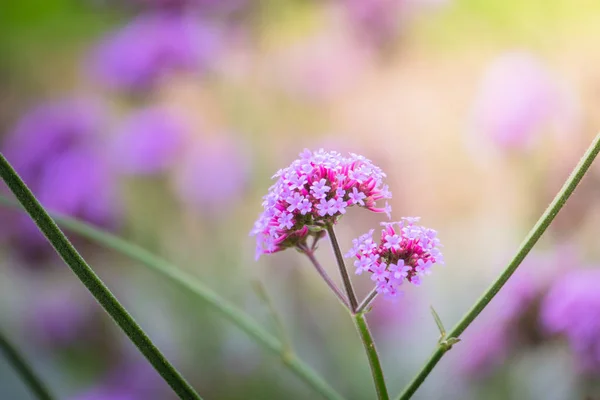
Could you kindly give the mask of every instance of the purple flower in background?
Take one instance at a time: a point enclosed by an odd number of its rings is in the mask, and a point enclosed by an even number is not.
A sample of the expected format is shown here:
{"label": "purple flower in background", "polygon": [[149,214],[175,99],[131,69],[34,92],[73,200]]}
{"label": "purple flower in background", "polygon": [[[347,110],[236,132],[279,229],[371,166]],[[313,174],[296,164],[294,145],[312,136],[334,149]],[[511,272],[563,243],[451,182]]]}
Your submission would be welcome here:
{"label": "purple flower in background", "polygon": [[168,386],[164,382],[160,376],[146,360],[140,357],[135,357],[135,359],[123,361],[109,372],[98,385],[82,393],[71,398],[71,400],[160,400],[165,399],[168,392]]}
{"label": "purple flower in background", "polygon": [[[4,148],[6,156],[43,205],[53,210],[103,226],[111,226],[115,221],[115,207],[113,187],[108,163],[101,152],[98,134],[102,127],[102,114],[96,105],[84,101],[70,100],[41,106],[26,114],[17,124],[14,130],[7,136]],[[20,248],[27,256],[35,256],[46,242],[32,221],[25,215],[17,214],[12,229],[12,236],[17,239]]]}
{"label": "purple flower in background", "polygon": [[406,7],[406,0],[343,0],[346,10],[352,26],[356,28],[368,41],[378,46],[384,45],[393,40],[400,30],[402,12]]}
{"label": "purple flower in background", "polygon": [[6,138],[3,149],[6,156],[27,183],[33,185],[46,165],[47,160],[57,158],[74,148],[93,148],[96,143],[96,135],[102,123],[102,113],[96,104],[81,100],[64,100],[41,105],[31,110],[18,121],[15,127]]}
{"label": "purple flower in background", "polygon": [[167,10],[180,10],[184,8],[196,8],[204,12],[218,13],[220,15],[236,11],[240,9],[249,2],[247,0],[131,0],[149,7],[154,7]]}
{"label": "purple flower in background", "polygon": [[84,338],[94,334],[94,331],[97,327],[99,307],[87,293],[76,290],[70,290],[66,287],[54,289],[50,292],[44,290],[28,309],[32,312],[27,314],[24,322],[28,331],[38,343],[48,346],[66,347],[76,344]]}
{"label": "purple flower in background", "polygon": [[442,247],[435,231],[415,224],[420,218],[403,218],[400,222],[382,223],[383,227],[380,245],[376,244],[373,239],[374,229],[354,240],[353,247],[345,256],[356,258],[355,265],[357,274],[367,271],[371,273],[371,279],[375,282],[377,291],[391,297],[395,297],[401,292],[399,288],[403,282],[407,281],[417,286],[421,284],[421,277],[430,273],[430,269],[433,264],[444,264],[443,257],[438,247]]}
{"label": "purple flower in background", "polygon": [[384,48],[395,40],[402,32],[405,28],[405,25],[420,11],[425,11],[437,8],[449,2],[449,0],[341,0],[351,25],[368,43],[377,47]]}
{"label": "purple flower in background", "polygon": [[521,149],[530,147],[539,135],[540,130],[552,123],[562,123],[565,117],[569,118],[570,108],[562,97],[550,71],[537,59],[532,55],[525,52],[512,52],[503,55],[494,60],[486,70],[482,79],[474,108],[473,125],[474,133],[487,135],[497,146],[506,149]]}
{"label": "purple flower in background", "polygon": [[153,174],[162,172],[173,164],[180,154],[185,141],[186,129],[183,122],[167,110],[159,108],[151,108],[137,112],[129,117],[119,129],[113,143],[112,151],[113,164],[122,172],[126,174]]}
{"label": "purple flower in background", "polygon": [[528,312],[536,299],[540,297],[542,287],[530,275],[519,269],[511,278],[490,305],[491,310],[487,311],[492,317],[487,321],[480,321],[466,331],[463,339],[468,345],[467,354],[460,355],[459,371],[467,376],[478,377],[489,373],[496,367],[503,364],[506,359],[512,352],[519,333],[517,327],[519,319]]}
{"label": "purple flower in background", "polygon": [[541,308],[541,323],[548,334],[561,334],[566,336],[570,346],[577,357],[580,366],[584,372],[600,372],[600,269],[592,269],[573,271],[565,275],[553,285],[549,292],[543,300]]}
{"label": "purple flower in background", "polygon": [[98,48],[92,58],[92,74],[106,85],[122,89],[147,89],[162,78],[175,71],[204,69],[214,60],[218,47],[218,36],[215,29],[186,15],[165,12],[148,14],[138,17],[125,27],[109,36]]}
{"label": "purple flower in background", "polygon": [[[539,304],[551,283],[559,276],[568,272],[578,259],[569,246],[557,246],[557,250],[549,254],[530,254],[519,268],[493,300],[483,314],[487,314],[488,318],[479,319],[464,334],[463,341],[467,344],[457,360],[459,373],[469,377],[478,378],[493,371],[495,367],[502,365],[515,350],[524,346],[539,343],[543,337],[538,325]],[[529,272],[535,269],[535,274]]]}
{"label": "purple flower in background", "polygon": [[235,138],[222,135],[218,137],[206,139],[187,154],[183,161],[183,165],[177,177],[177,191],[181,199],[186,203],[194,207],[205,211],[207,215],[215,212],[226,213],[231,204],[237,200],[245,189],[249,176],[250,161]]}
{"label": "purple flower in background", "polygon": [[473,377],[479,377],[489,374],[494,368],[503,364],[510,353],[511,338],[505,324],[496,324],[492,322],[486,329],[480,329],[472,332],[468,332],[464,340],[468,345],[461,355],[459,368],[461,373]]}
{"label": "purple flower in background", "polygon": [[270,80],[275,83],[296,98],[300,97],[312,101],[327,101],[343,95],[357,83],[367,68],[371,60],[370,55],[367,50],[357,45],[348,34],[334,34],[329,26],[328,29],[306,38],[300,41],[288,44],[278,52],[272,64],[274,69]]}

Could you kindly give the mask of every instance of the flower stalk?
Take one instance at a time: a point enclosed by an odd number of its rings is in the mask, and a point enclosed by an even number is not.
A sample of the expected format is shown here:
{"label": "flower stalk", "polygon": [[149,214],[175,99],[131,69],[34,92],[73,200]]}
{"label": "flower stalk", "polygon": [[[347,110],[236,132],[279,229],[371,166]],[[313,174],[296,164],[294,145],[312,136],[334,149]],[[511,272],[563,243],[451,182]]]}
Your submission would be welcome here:
{"label": "flower stalk", "polygon": [[372,301],[376,298],[378,294],[377,289],[373,289],[359,305],[356,311],[357,314],[364,313],[368,311],[368,307],[371,305]]}
{"label": "flower stalk", "polygon": [[350,304],[347,299],[330,277],[314,255],[314,251],[310,249],[306,248],[299,248],[299,251],[306,255],[309,259],[319,274],[339,300],[345,307],[350,310]]}
{"label": "flower stalk", "polygon": [[347,296],[350,306],[349,308],[352,314],[355,314],[358,307],[358,303],[352,284],[350,277],[346,268],[339,244],[336,237],[332,223],[328,223],[326,227],[328,235],[330,239],[340,273]]}
{"label": "flower stalk", "polygon": [[187,400],[196,400],[201,398],[193,388],[164,356],[133,318],[119,302],[74,247],[9,163],[0,152],[0,175],[4,181],[54,248],[64,261],[129,338],[180,398]]}
{"label": "flower stalk", "polygon": [[[259,345],[269,352],[281,357],[285,366],[325,399],[339,400],[343,397],[338,393],[320,376],[294,354],[290,355],[285,353],[285,346],[272,335],[259,325],[248,315],[193,276],[156,255],[137,245],[129,242],[113,234],[73,218],[50,212],[54,219],[65,229],[88,239],[106,248],[117,252],[151,270],[182,288],[189,291],[223,317],[243,331]],[[13,200],[0,195],[0,205],[21,209],[20,204]]]}
{"label": "flower stalk", "polygon": [[598,134],[593,141],[558,193],[521,244],[516,254],[499,277],[486,291],[475,304],[446,336],[448,339],[439,343],[433,353],[422,368],[397,399],[404,400],[411,398],[443,356],[459,338],[459,337],[483,310],[496,295],[516,270],[547,229],[574,191],[590,167],[592,163],[600,151],[600,134]]}
{"label": "flower stalk", "polygon": [[328,224],[327,229],[334,251],[339,269],[343,279],[344,285],[350,301],[350,310],[360,337],[366,352],[370,367],[377,395],[379,400],[388,400],[389,396],[386,384],[378,353],[374,342],[366,321],[364,313],[357,313],[358,306],[354,290],[352,286],[338,242],[332,224]]}
{"label": "flower stalk", "polygon": [[11,342],[10,342],[0,330],[0,351],[2,351],[8,361],[33,393],[39,400],[52,400],[54,399],[47,387],[36,374],[23,356]]}

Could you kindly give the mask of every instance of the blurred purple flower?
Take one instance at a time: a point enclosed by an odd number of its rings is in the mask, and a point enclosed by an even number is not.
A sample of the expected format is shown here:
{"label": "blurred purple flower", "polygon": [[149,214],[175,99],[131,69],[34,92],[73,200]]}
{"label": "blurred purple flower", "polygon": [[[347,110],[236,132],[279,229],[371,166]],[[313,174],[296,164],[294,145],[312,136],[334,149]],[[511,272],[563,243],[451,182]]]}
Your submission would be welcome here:
{"label": "blurred purple flower", "polygon": [[469,376],[479,377],[490,373],[496,367],[502,364],[508,356],[510,351],[510,338],[506,326],[502,324],[495,325],[491,323],[486,329],[482,329],[467,333],[466,343],[468,354],[463,353],[460,359],[460,372]]}
{"label": "blurred purple flower", "polygon": [[[109,166],[100,150],[98,133],[101,128],[102,114],[96,105],[84,101],[70,100],[41,106],[31,111],[22,118],[6,139],[4,149],[6,156],[43,205],[52,210],[80,218],[101,226],[111,226],[115,222],[113,188]],[[14,218],[11,236],[16,239],[20,248],[28,256],[37,255],[42,246],[46,245],[45,240],[31,220],[27,216],[20,214]]]}
{"label": "blurred purple flower", "polygon": [[[549,255],[530,254],[500,292],[492,301],[489,308],[485,311],[488,317],[478,321],[466,331],[463,340],[468,345],[464,348],[469,354],[462,354],[458,360],[459,371],[466,376],[477,377],[490,373],[495,367],[502,365],[517,346],[538,339],[538,332],[534,316],[534,321],[529,321],[530,317],[537,314],[539,302],[555,273],[557,268],[565,268],[565,255],[572,256],[566,247],[559,247],[560,250]],[[536,269],[536,276],[531,275],[528,269]],[[542,270],[546,270],[544,274],[537,274]]]}
{"label": "blurred purple flower", "polygon": [[125,360],[109,372],[99,384],[85,392],[71,398],[71,400],[161,400],[167,398],[166,395],[168,386],[164,382],[160,376],[146,360],[140,356]]}
{"label": "blurred purple flower", "polygon": [[96,327],[98,306],[88,294],[77,291],[70,291],[66,287],[59,290],[54,290],[50,292],[45,292],[35,300],[31,307],[32,313],[27,315],[24,321],[27,331],[33,335],[36,342],[46,346],[55,347],[68,347],[80,342],[84,338],[92,334]]}
{"label": "blurred purple flower", "polygon": [[369,53],[355,44],[347,35],[339,34],[332,34],[330,29],[298,42],[290,44],[280,51],[273,64],[275,69],[271,80],[296,97],[301,96],[313,101],[330,100],[343,94],[356,83],[367,68],[370,61]]}
{"label": "blurred purple flower", "polygon": [[249,177],[250,161],[239,142],[235,142],[233,137],[219,136],[205,141],[199,145],[187,155],[182,168],[177,178],[177,191],[183,201],[208,213],[221,210],[225,212],[232,203],[239,199],[246,187]]}
{"label": "blurred purple flower", "polygon": [[128,118],[119,130],[113,144],[113,157],[115,166],[122,172],[126,174],[153,174],[162,172],[171,166],[178,157],[184,144],[186,129],[182,121],[167,110],[158,108],[151,108],[137,112]]}
{"label": "blurred purple flower", "polygon": [[376,46],[382,46],[394,39],[399,32],[401,21],[401,13],[406,5],[406,0],[343,0],[349,18],[352,26],[356,28],[363,37]]}
{"label": "blurred purple flower", "polygon": [[564,334],[577,358],[580,366],[584,372],[600,372],[600,268],[572,271],[556,282],[544,299],[541,308],[541,323],[548,334]]}
{"label": "blurred purple flower", "polygon": [[46,165],[48,159],[59,158],[65,153],[74,148],[86,147],[93,148],[95,144],[95,137],[102,121],[102,116],[100,110],[96,105],[86,101],[78,100],[64,100],[41,105],[31,110],[20,119],[13,130],[6,138],[4,145],[4,152],[11,163],[28,184],[35,184]]}
{"label": "blurred purple flower", "polygon": [[216,55],[218,47],[218,37],[215,29],[186,15],[165,12],[148,14],[138,17],[125,27],[106,38],[97,49],[92,58],[92,74],[105,84],[120,89],[146,89],[170,73],[183,70],[194,70],[206,68]]}
{"label": "blurred purple flower", "polygon": [[351,25],[362,37],[368,43],[373,46],[380,48],[384,48],[394,41],[402,32],[417,12],[435,9],[446,4],[450,0],[341,0]]}
{"label": "blurred purple flower", "polygon": [[180,10],[187,7],[197,8],[203,12],[219,13],[220,14],[233,12],[238,10],[248,3],[248,0],[133,0],[137,3],[150,7],[154,7],[169,10]]}
{"label": "blurred purple flower", "polygon": [[541,129],[547,127],[549,123],[563,123],[565,118],[569,118],[571,110],[561,93],[552,75],[542,62],[529,53],[523,52],[510,52],[499,57],[492,62],[485,72],[480,85],[474,108],[474,129],[477,134],[482,133],[488,137],[498,146],[505,149],[524,149],[533,145],[539,135]]}

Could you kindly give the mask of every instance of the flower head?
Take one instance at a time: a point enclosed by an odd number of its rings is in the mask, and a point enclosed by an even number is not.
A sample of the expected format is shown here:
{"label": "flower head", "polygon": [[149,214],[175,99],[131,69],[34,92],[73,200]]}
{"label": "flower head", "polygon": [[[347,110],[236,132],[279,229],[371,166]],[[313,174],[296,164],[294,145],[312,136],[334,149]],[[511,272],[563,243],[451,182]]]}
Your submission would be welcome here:
{"label": "flower head", "polygon": [[440,244],[436,231],[417,225],[419,218],[403,218],[400,222],[382,223],[383,227],[380,244],[375,243],[373,239],[374,229],[354,240],[353,247],[346,255],[346,257],[355,257],[356,274],[371,272],[371,279],[375,282],[377,291],[390,296],[395,296],[400,293],[399,288],[402,283],[407,281],[415,285],[420,285],[422,276],[431,274],[431,266],[435,264],[443,264],[443,257],[439,250]]}
{"label": "flower head", "polygon": [[383,208],[376,207],[377,200],[392,198],[387,186],[383,184],[384,172],[367,159],[355,154],[345,157],[337,152],[327,152],[322,149],[315,152],[306,150],[288,167],[276,173],[277,182],[271,187],[263,202],[264,209],[250,234],[257,237],[257,258],[261,255],[275,252],[304,243],[308,236],[312,235],[318,238],[327,223],[335,223],[339,217],[345,213],[347,208],[357,205],[375,212],[388,212],[390,208],[388,204]]}

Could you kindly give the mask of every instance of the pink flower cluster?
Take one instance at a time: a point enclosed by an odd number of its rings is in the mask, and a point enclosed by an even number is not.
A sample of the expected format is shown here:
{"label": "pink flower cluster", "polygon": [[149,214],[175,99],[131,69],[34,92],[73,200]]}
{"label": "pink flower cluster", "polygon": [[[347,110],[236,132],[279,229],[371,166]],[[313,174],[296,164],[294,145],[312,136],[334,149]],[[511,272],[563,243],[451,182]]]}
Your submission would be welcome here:
{"label": "pink flower cluster", "polygon": [[357,275],[367,272],[371,273],[371,278],[375,283],[377,292],[393,297],[400,293],[399,288],[405,280],[415,285],[420,285],[422,276],[431,274],[431,268],[433,264],[443,264],[443,257],[439,250],[440,244],[436,231],[417,225],[419,218],[402,218],[400,222],[382,223],[383,228],[379,245],[373,239],[374,229],[354,240],[353,247],[345,256],[357,259],[354,263]]}
{"label": "pink flower cluster", "polygon": [[313,235],[317,239],[327,223],[335,223],[340,216],[346,213],[347,208],[356,205],[375,212],[385,212],[390,218],[391,208],[387,202],[383,208],[376,207],[376,200],[392,198],[387,185],[383,185],[384,172],[365,157],[355,154],[345,157],[336,151],[327,152],[322,149],[315,152],[306,150],[288,167],[277,172],[273,178],[277,178],[277,182],[271,187],[263,202],[264,210],[254,225],[251,235],[257,237],[256,259],[262,254],[269,254],[304,243],[309,235]]}

